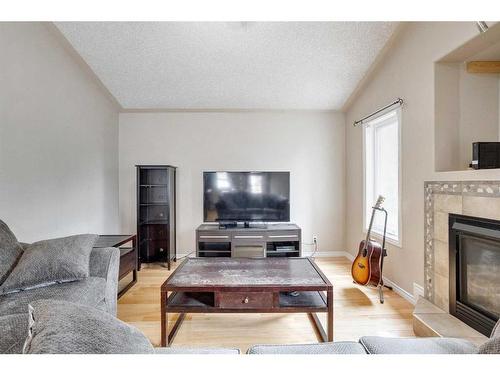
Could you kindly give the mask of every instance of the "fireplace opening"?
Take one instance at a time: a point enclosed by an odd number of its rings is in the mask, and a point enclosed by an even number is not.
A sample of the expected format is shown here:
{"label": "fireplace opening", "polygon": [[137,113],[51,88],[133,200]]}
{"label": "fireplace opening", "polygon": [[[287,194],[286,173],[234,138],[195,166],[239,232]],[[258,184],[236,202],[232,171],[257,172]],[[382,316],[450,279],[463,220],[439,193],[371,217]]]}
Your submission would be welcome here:
{"label": "fireplace opening", "polygon": [[500,221],[454,214],[449,214],[449,221],[450,302],[450,313],[488,337],[500,315]]}

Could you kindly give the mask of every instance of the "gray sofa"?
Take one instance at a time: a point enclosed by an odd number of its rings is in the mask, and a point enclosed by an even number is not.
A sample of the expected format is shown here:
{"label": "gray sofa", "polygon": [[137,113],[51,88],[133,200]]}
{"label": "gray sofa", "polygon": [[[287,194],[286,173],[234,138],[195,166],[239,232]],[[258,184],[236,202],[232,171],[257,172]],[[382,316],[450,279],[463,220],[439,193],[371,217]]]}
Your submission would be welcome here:
{"label": "gray sofa", "polygon": [[248,349],[247,354],[474,354],[478,353],[478,348],[473,344],[466,340],[451,338],[393,338],[373,336],[360,337],[359,342],[349,341],[329,343],[311,344],[283,345],[256,345]]}
{"label": "gray sofa", "polygon": [[90,258],[90,277],[82,280],[57,284],[53,284],[38,288],[4,295],[0,295],[0,347],[0,353],[21,353],[24,342],[26,338],[28,326],[28,303],[43,299],[52,299],[77,303],[97,308],[116,316],[119,261],[119,250],[115,248],[102,248],[100,249],[93,249]]}
{"label": "gray sofa", "polygon": [[500,354],[500,319],[493,330],[489,340],[478,347],[468,340],[456,338],[441,338],[437,337],[425,338],[395,338],[372,336],[361,337],[358,342],[350,341],[329,343],[313,344],[291,345],[256,345],[248,349],[247,354]]}

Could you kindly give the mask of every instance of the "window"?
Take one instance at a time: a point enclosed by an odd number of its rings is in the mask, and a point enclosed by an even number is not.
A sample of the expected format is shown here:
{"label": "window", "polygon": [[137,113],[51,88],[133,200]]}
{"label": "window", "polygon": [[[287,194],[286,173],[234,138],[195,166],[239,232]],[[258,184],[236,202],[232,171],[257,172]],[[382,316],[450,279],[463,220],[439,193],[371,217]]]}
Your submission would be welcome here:
{"label": "window", "polygon": [[[388,240],[400,246],[401,236],[401,216],[400,193],[401,189],[400,178],[400,108],[381,116],[367,123],[363,127],[364,149],[364,230],[368,229],[373,206],[380,194],[385,198],[383,206],[388,211],[387,234]],[[384,226],[384,215],[377,211],[371,232],[382,235]]]}
{"label": "window", "polygon": [[217,187],[222,191],[229,191],[230,185],[229,179],[228,178],[228,174],[225,172],[217,172],[216,175],[217,183]]}
{"label": "window", "polygon": [[250,179],[249,181],[250,185],[250,189],[251,193],[257,194],[261,194],[262,192],[262,176],[258,175],[250,175]]}

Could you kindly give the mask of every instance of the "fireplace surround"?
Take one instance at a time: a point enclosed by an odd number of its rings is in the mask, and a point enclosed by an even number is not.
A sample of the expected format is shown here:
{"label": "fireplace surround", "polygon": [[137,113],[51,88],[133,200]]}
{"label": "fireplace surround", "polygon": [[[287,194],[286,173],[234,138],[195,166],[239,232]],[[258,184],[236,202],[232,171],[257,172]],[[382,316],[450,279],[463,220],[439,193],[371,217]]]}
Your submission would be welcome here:
{"label": "fireplace surround", "polygon": [[449,309],[450,313],[483,334],[489,336],[500,314],[500,221],[457,214],[449,214]]}
{"label": "fireplace surround", "polygon": [[[426,300],[453,319],[446,322],[440,321],[438,325],[442,328],[454,320],[475,332],[468,331],[467,337],[478,335],[485,338],[483,334],[467,325],[456,317],[450,314],[450,265],[449,234],[449,216],[455,214],[488,219],[500,222],[500,180],[494,181],[427,181],[424,185],[424,275],[423,285]],[[431,314],[431,318],[435,320],[436,316]]]}

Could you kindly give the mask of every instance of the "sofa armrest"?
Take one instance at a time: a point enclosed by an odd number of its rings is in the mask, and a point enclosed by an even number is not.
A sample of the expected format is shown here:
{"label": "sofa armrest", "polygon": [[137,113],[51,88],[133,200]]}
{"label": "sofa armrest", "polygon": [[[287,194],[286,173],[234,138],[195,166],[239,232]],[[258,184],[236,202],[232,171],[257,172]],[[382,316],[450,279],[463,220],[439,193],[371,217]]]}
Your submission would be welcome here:
{"label": "sofa armrest", "polygon": [[104,278],[106,281],[105,302],[107,311],[116,317],[117,303],[118,283],[118,279],[120,256],[120,251],[116,248],[94,248],[91,253],[90,258],[90,276]]}

